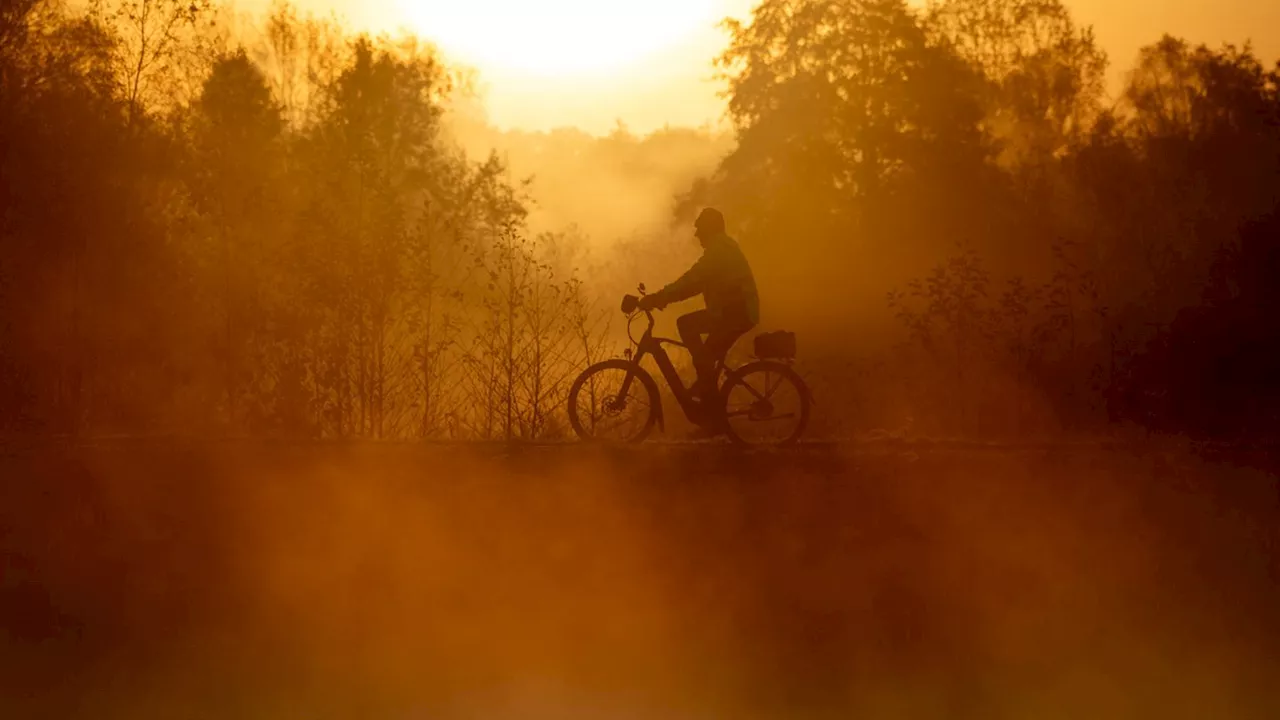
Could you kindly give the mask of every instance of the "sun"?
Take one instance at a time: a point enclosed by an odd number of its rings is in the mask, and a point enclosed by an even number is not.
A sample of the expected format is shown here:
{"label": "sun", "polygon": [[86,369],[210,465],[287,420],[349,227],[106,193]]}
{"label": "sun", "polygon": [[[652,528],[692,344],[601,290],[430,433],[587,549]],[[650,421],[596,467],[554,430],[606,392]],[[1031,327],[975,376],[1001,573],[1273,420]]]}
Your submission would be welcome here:
{"label": "sun", "polygon": [[540,76],[569,77],[610,75],[633,66],[717,22],[717,0],[399,0],[403,13],[421,35],[433,40],[448,54],[483,70]]}

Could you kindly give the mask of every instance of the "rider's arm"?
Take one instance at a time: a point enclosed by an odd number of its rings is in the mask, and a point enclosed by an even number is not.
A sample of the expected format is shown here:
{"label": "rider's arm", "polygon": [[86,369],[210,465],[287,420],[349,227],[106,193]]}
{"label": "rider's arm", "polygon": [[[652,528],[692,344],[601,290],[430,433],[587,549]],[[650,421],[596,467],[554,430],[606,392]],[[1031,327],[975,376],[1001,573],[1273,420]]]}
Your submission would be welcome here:
{"label": "rider's arm", "polygon": [[692,267],[676,280],[660,290],[652,296],[654,300],[664,305],[688,299],[700,294],[704,291],[705,282],[709,264],[706,253]]}

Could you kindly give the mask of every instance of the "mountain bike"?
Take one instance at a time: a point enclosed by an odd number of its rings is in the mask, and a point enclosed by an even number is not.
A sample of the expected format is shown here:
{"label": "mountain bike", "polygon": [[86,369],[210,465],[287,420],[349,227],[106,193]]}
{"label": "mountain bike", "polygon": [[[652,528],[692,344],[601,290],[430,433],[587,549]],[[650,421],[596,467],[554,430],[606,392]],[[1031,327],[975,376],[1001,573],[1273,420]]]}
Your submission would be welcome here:
{"label": "mountain bike", "polygon": [[[791,366],[795,353],[794,334],[786,332],[767,333],[755,336],[753,360],[737,368],[728,367],[721,357],[715,365],[717,396],[707,408],[683,382],[664,346],[686,347],[681,342],[653,335],[655,319],[651,311],[638,309],[638,298],[630,294],[624,298],[621,310],[627,317],[629,347],[621,357],[592,364],[577,377],[569,390],[568,413],[571,425],[581,440],[611,443],[639,443],[648,437],[655,426],[665,427],[664,412],[657,382],[640,364],[647,357],[653,358],[683,413],[694,423],[722,432],[737,444],[785,446],[797,442],[807,425],[812,401],[809,388]],[[635,321],[643,316],[648,324],[638,341],[631,332]],[[638,286],[643,296],[644,284]]]}

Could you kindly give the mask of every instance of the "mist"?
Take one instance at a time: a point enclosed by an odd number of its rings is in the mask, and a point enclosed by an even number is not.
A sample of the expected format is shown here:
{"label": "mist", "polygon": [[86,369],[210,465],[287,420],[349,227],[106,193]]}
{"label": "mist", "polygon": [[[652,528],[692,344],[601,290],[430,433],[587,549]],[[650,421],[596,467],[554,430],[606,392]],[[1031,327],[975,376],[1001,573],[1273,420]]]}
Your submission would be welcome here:
{"label": "mist", "polygon": [[701,450],[601,453],[549,448],[506,451],[411,447],[197,446],[161,449],[110,442],[71,453],[32,446],[3,460],[6,551],[4,705],[13,717],[311,716],[316,717],[802,717],[841,713],[928,717],[1131,715],[1269,717],[1278,709],[1270,686],[1276,672],[1275,485],[1268,473],[1191,458],[1177,447],[1153,445],[1145,458],[1100,447],[996,452],[942,447],[915,453],[882,450],[747,458]]}
{"label": "mist", "polygon": [[663,238],[677,234],[695,248],[690,227],[675,227],[676,200],[698,179],[711,174],[733,147],[732,135],[708,129],[669,127],[641,135],[631,132],[620,120],[613,132],[599,137],[572,127],[546,131],[499,130],[488,123],[477,98],[461,97],[445,118],[448,135],[472,158],[496,153],[514,182],[524,183],[530,201],[529,228],[534,233],[563,231],[569,228],[582,235],[592,249],[613,261],[612,248],[624,240]]}

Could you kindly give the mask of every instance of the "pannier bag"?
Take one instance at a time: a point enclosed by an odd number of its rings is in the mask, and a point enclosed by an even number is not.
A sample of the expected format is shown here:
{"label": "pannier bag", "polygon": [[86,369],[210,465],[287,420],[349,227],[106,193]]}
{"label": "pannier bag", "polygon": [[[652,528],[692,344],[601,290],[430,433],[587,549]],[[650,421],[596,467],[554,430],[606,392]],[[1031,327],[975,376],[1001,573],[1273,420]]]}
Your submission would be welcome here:
{"label": "pannier bag", "polygon": [[796,355],[796,338],[794,332],[786,331],[776,331],[757,335],[754,339],[754,353],[757,358],[778,359],[793,359]]}

